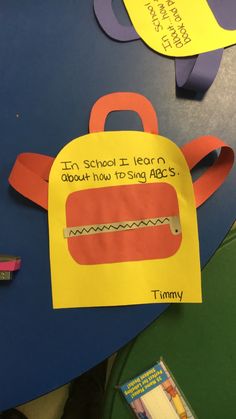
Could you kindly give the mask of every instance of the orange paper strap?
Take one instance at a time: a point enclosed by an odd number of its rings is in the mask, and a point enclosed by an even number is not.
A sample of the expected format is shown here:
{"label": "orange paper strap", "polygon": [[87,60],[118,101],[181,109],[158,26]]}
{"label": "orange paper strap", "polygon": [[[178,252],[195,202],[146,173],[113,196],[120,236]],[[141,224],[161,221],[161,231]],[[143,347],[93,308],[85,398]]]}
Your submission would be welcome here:
{"label": "orange paper strap", "polygon": [[[196,208],[202,204],[223,184],[233,165],[234,161],[234,153],[231,147],[227,146],[224,142],[216,137],[209,136],[200,137],[191,141],[182,147],[182,151],[191,170],[204,158],[210,153],[220,149],[220,153],[213,165],[209,168],[193,183],[196,200]],[[54,159],[51,157],[39,154],[29,153],[25,153],[18,156],[11,172],[9,179],[9,183],[13,188],[24,196],[31,200],[45,209],[48,207],[48,180],[51,167]]]}
{"label": "orange paper strap", "polygon": [[196,207],[198,207],[204,203],[223,183],[228,175],[234,163],[234,152],[232,148],[224,143],[223,141],[216,137],[210,136],[201,136],[184,145],[181,149],[187,161],[190,171],[204,158],[209,154],[219,149],[219,154],[213,165],[208,168],[193,184],[196,202]]}
{"label": "orange paper strap", "polygon": [[105,123],[108,116],[111,112],[118,111],[132,111],[136,112],[139,116],[142,122],[144,131],[149,133],[158,134],[158,122],[156,113],[151,103],[147,98],[142,95],[137,93],[123,92],[116,92],[104,96],[99,99],[95,103],[93,107],[90,115],[89,128],[89,132],[91,133],[104,131],[105,127]]}
{"label": "orange paper strap", "polygon": [[17,191],[27,198],[31,200],[37,204],[47,210],[48,204],[48,182],[50,170],[54,160],[54,158],[44,155],[32,153],[23,153],[18,155],[10,175],[9,180],[10,185]]}

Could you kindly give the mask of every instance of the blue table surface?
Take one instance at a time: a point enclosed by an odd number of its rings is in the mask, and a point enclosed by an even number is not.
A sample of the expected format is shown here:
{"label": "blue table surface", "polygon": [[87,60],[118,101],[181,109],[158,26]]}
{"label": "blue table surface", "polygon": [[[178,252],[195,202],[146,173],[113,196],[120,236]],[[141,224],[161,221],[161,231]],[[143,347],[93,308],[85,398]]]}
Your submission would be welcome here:
{"label": "blue table surface", "polygon": [[[36,2],[25,0],[1,0],[0,12],[0,197],[1,242],[0,252],[21,255],[23,262],[22,269],[11,283],[0,283],[0,410],[25,402],[64,384],[110,355],[130,340],[158,316],[168,306],[164,305],[151,305],[127,307],[52,310],[48,244],[47,213],[22,197],[9,187],[7,179],[17,154],[21,152],[37,152],[55,156],[68,141],[88,132],[89,111],[97,98],[112,91],[135,91],[145,95],[153,102],[158,114],[161,134],[181,144],[200,135],[212,134],[220,137],[233,146],[235,145],[235,110],[234,103],[236,91],[235,70],[236,48],[232,47],[225,51],[219,74],[214,84],[205,97],[175,90],[174,60],[157,55],[140,41],[123,44],[111,40],[102,31],[93,15],[93,0],[43,0]],[[215,251],[235,219],[236,205],[235,168],[222,188],[198,210],[199,230],[201,250],[201,262],[203,267]],[[110,116],[107,125],[107,130],[142,129],[136,114],[120,112]],[[121,0],[117,0],[114,5],[121,21],[127,21]]]}

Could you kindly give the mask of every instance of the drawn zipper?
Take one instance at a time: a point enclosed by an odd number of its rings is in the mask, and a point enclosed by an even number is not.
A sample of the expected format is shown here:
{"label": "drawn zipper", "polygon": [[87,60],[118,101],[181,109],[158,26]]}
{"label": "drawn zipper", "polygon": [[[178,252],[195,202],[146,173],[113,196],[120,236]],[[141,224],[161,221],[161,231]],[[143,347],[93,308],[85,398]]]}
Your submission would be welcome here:
{"label": "drawn zipper", "polygon": [[112,233],[116,232],[132,230],[149,227],[158,227],[162,225],[169,225],[171,231],[173,235],[177,235],[181,233],[181,228],[180,221],[178,216],[173,216],[171,217],[163,217],[144,219],[132,221],[127,221],[114,223],[86,225],[82,226],[70,227],[64,229],[64,238],[70,238],[88,235],[100,234],[105,233]]}

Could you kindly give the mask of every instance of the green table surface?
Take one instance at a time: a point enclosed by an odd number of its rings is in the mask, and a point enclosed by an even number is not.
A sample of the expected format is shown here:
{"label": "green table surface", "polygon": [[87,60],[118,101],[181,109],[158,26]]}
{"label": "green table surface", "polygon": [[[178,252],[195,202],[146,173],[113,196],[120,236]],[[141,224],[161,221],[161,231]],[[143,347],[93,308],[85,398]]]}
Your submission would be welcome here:
{"label": "green table surface", "polygon": [[116,387],[124,383],[150,367],[161,357],[163,357],[199,419],[214,419],[223,418],[232,419],[236,418],[236,403],[234,386],[236,382],[236,330],[235,326],[236,310],[236,230],[232,230],[202,273],[203,297],[203,304],[174,304],[132,342],[119,352],[112,369],[107,389],[103,419],[128,419],[134,417],[131,410],[119,391]]}

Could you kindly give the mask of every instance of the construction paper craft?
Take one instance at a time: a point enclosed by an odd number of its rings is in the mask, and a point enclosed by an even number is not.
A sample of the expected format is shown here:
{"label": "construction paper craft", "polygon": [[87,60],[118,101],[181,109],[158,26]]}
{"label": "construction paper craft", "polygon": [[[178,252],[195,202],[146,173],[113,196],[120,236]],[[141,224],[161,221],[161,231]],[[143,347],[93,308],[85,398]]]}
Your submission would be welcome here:
{"label": "construction paper craft", "polygon": [[[218,72],[223,53],[223,48],[216,47],[217,49],[200,55],[187,58],[176,59],[176,80],[177,86],[186,89],[204,92],[211,86]],[[100,25],[107,34],[114,39],[121,41],[130,41],[139,39],[139,35],[132,26],[125,26],[119,23],[113,10],[112,4],[112,0],[94,0],[94,11]],[[227,4],[213,0],[209,0],[208,3],[213,13],[222,27],[231,31],[236,28],[235,18],[236,10],[236,6],[234,0],[227,0]],[[153,0],[150,2],[143,2],[149,10],[153,23],[159,22],[158,13],[162,22],[170,24],[170,18],[167,12],[168,6],[170,11],[177,26],[181,24],[180,16],[175,16],[176,12],[176,4],[173,0],[169,1],[161,1]],[[168,38],[164,34],[163,50],[158,49],[159,43],[157,37],[157,31],[154,34],[156,48],[146,42],[155,50],[166,55],[172,55],[177,57],[180,55],[175,53],[169,54],[167,49],[172,49],[172,44],[168,43]],[[126,9],[131,10],[136,9],[137,2],[130,0],[130,6]],[[178,1],[183,8],[183,0]],[[142,39],[145,41],[145,37],[139,32]],[[196,53],[190,54],[183,54],[183,56],[188,55],[195,55]],[[164,30],[163,26],[160,32],[161,34]],[[141,18],[145,17],[143,12]],[[201,8],[201,4],[196,6]],[[131,12],[131,21],[133,16]]]}
{"label": "construction paper craft", "polygon": [[[158,126],[155,112],[150,102],[141,95],[133,93],[115,93],[103,97],[96,102],[92,110],[90,120],[90,134],[76,139],[65,146],[54,160],[45,156],[24,154],[18,158],[9,180],[13,187],[45,208],[48,200],[51,274],[54,308],[120,305],[161,302],[201,302],[199,249],[195,206],[201,205],[222,183],[232,167],[234,156],[232,149],[215,137],[201,137],[187,144],[180,150],[175,144],[158,134]],[[145,132],[103,132],[108,113],[118,110],[133,110],[140,116]],[[209,153],[219,148],[221,152],[214,165],[192,184],[190,170]],[[47,201],[47,182],[49,171],[49,196]]]}
{"label": "construction paper craft", "polygon": [[[2,245],[1,252],[17,254],[20,248],[23,266],[11,283],[2,285],[0,291],[0,327],[1,333],[0,364],[0,411],[23,403],[62,385],[104,359],[128,342],[167,308],[167,304],[62,310],[52,310],[48,244],[47,212],[19,194],[9,186],[5,175],[10,172],[17,155],[21,152],[30,151],[55,157],[60,149],[71,139],[87,133],[86,121],[91,104],[99,97],[122,86],[127,90],[140,92],[152,99],[159,116],[162,134],[172,139],[180,146],[198,135],[211,133],[224,139],[234,148],[236,141],[234,134],[233,112],[236,87],[232,81],[232,69],[225,64],[222,69],[222,83],[218,83],[217,101],[215,95],[208,95],[201,105],[184,100],[180,101],[171,96],[171,85],[174,76],[169,69],[173,64],[148,50],[141,43],[125,45],[109,40],[101,31],[92,15],[92,1],[59,1],[54,0],[28,3],[14,0],[2,3],[1,14],[1,67],[2,90],[0,96],[1,146],[0,204]],[[235,166],[220,189],[197,210],[202,269],[212,256],[235,219],[236,209]],[[106,130],[140,129],[139,120],[128,112],[110,116]],[[210,165],[213,159],[210,155],[199,164],[202,168]],[[113,0],[117,11],[122,13],[124,6],[120,0]],[[236,48],[229,48],[226,61],[236,56]],[[232,112],[229,124],[226,117],[230,108]],[[157,360],[156,356],[144,369]],[[14,117],[17,111],[20,117]],[[217,310],[221,311],[221,303]]]}
{"label": "construction paper craft", "polygon": [[206,92],[210,87],[214,81],[217,75],[220,65],[224,50],[222,49],[218,49],[210,52],[199,54],[201,55],[185,58],[175,58],[175,65],[176,83],[178,87],[183,88],[189,90],[200,92]]}
{"label": "construction paper craft", "polygon": [[217,419],[224,417],[233,418],[235,414],[235,394],[232,390],[235,382],[236,347],[235,322],[236,309],[235,302],[236,285],[235,281],[236,271],[235,257],[236,247],[236,230],[232,230],[229,235],[202,272],[204,302],[201,306],[197,305],[171,305],[169,309],[126,347],[119,351],[112,369],[107,389],[103,419],[129,419],[131,416],[126,404],[116,387],[121,386],[132,377],[145,370],[163,355],[164,359],[198,417],[202,419],[212,418]]}
{"label": "construction paper craft", "polygon": [[19,257],[8,255],[0,255],[0,280],[11,280],[12,278],[12,273],[15,271],[19,270],[21,266],[21,260]]}
{"label": "construction paper craft", "polygon": [[159,362],[146,371],[137,376],[121,386],[120,389],[126,400],[130,405],[137,418],[142,419],[196,419],[196,417],[189,405],[184,395],[178,386],[174,378],[171,374],[167,366],[162,359]]}
{"label": "construction paper craft", "polygon": [[132,26],[126,26],[119,23],[117,19],[113,10],[112,4],[112,0],[94,0],[94,11],[99,23],[107,34],[114,39],[121,41],[129,41],[136,40],[140,39],[140,37]]}
{"label": "construction paper craft", "polygon": [[[175,60],[176,70],[176,80],[177,86],[186,89],[204,92],[211,86],[218,72],[224,49],[219,49],[188,58],[180,58]],[[236,27],[235,18],[236,20],[236,5],[234,0],[227,0],[223,3],[217,0],[208,0],[208,3],[217,20],[222,27],[229,30],[234,30]]]}
{"label": "construction paper craft", "polygon": [[[142,96],[134,94],[116,94],[109,102],[109,97],[103,98],[95,104],[90,125],[93,132],[86,136],[73,140],[60,151],[51,168],[49,179],[49,227],[51,272],[54,308],[123,305],[160,302],[162,298],[153,291],[157,289],[169,292],[168,302],[201,302],[201,292],[199,251],[195,204],[191,176],[186,162],[178,147],[165,138],[149,132],[155,131],[156,119],[153,112],[149,114],[150,104]],[[146,132],[102,132],[101,121],[105,121],[109,113],[125,106],[130,101],[132,109],[140,114]],[[66,274],[68,279],[64,281]]]}
{"label": "construction paper craft", "polygon": [[[213,0],[210,4],[205,0],[199,0],[196,2],[190,2],[187,0],[152,0],[148,1],[142,0],[123,0],[129,14],[135,29],[144,41],[153,49],[165,55],[176,57],[183,57],[190,56],[223,48],[236,43],[236,30],[225,29],[222,25],[224,20],[218,21],[213,11]],[[229,4],[234,15],[236,8],[235,2],[228,0],[222,7],[227,8],[227,3]]]}

